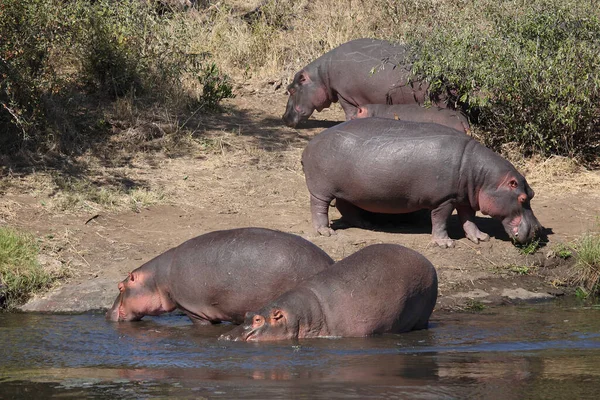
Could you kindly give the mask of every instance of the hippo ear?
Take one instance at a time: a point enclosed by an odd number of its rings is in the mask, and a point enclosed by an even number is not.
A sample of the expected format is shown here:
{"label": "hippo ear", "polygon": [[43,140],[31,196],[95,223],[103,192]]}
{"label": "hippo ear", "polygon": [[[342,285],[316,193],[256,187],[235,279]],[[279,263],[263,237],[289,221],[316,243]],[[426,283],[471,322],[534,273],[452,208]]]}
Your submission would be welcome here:
{"label": "hippo ear", "polygon": [[307,73],[306,72],[302,72],[299,76],[298,79],[298,83],[302,85],[306,84],[311,82],[311,80]]}
{"label": "hippo ear", "polygon": [[279,319],[283,318],[283,314],[281,310],[277,309],[273,309],[271,314],[271,318],[276,321],[281,320]]}
{"label": "hippo ear", "polygon": [[131,271],[128,275],[129,279],[130,282],[134,282],[135,280],[134,274]]}

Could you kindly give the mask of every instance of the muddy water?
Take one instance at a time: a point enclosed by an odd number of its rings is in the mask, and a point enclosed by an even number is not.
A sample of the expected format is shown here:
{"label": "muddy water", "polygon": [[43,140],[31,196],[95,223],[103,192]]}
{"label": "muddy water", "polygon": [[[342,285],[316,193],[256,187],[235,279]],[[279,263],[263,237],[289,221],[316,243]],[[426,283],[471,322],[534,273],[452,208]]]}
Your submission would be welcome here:
{"label": "muddy water", "polygon": [[99,314],[70,315],[0,314],[0,398],[96,397],[117,398],[150,398],[154,397],[248,399],[280,398],[284,399],[467,398],[528,399],[567,398],[595,398],[600,392],[600,309],[547,304],[523,307],[499,307],[479,313],[434,313],[430,330],[362,339],[327,339],[255,344],[220,342],[215,339],[231,326],[193,327],[184,316],[175,315],[152,318],[136,323],[109,323]]}

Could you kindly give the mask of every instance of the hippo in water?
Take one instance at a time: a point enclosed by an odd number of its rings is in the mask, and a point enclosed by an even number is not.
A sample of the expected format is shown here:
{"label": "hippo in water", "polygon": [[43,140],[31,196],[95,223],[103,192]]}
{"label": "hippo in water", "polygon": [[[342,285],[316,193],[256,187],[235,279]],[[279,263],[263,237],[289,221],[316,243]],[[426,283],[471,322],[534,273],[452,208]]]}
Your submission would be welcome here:
{"label": "hippo in water", "polygon": [[392,105],[380,104],[369,104],[358,107],[356,115],[351,119],[378,117],[405,121],[434,123],[446,126],[467,134],[470,132],[470,126],[466,117],[458,111],[447,108],[433,107],[426,108],[416,104],[396,104]]}
{"label": "hippo in water", "polygon": [[411,249],[395,244],[376,244],[364,248],[338,262],[328,269],[307,280],[255,312],[249,312],[243,324],[220,337],[225,340],[260,341],[325,337],[361,337],[385,333],[397,333],[426,328],[437,299],[437,275],[434,267],[424,256]]}
{"label": "hippo in water", "polygon": [[[289,96],[283,120],[287,126],[295,127],[300,121],[308,119],[315,110],[320,111],[338,101],[344,110],[347,120],[356,114],[357,107],[366,104],[423,104],[429,84],[422,82],[410,82],[411,66],[408,60],[408,53],[405,46],[382,40],[362,38],[345,43],[318,58],[296,73],[292,82],[287,88]],[[444,108],[444,102],[436,98],[431,101]]]}
{"label": "hippo in water", "polygon": [[217,323],[223,321],[241,323],[247,311],[259,308],[299,283],[331,266],[334,262],[325,252],[310,242],[296,235],[262,228],[242,228],[212,232],[193,238],[147,262],[129,274],[118,286],[120,292],[112,307],[106,314],[107,319],[113,321],[130,321],[139,320],[146,315],[158,315],[178,308],[185,312],[195,323]]}
{"label": "hippo in water", "polygon": [[309,142],[302,155],[302,163],[309,192],[313,227],[318,233],[328,236],[334,231],[329,227],[328,208],[333,198],[344,220],[360,227],[360,210],[378,213],[399,214],[430,208],[433,241],[442,247],[454,247],[454,242],[447,234],[446,223],[452,212],[456,208],[467,238],[476,243],[488,240],[489,236],[478,229],[474,222],[475,211],[479,211],[500,220],[510,238],[522,243],[532,240],[540,226],[530,207],[534,192],[523,177],[510,162],[466,135],[458,134],[456,130],[436,124],[400,121],[378,118],[368,118],[348,121],[323,131]]}

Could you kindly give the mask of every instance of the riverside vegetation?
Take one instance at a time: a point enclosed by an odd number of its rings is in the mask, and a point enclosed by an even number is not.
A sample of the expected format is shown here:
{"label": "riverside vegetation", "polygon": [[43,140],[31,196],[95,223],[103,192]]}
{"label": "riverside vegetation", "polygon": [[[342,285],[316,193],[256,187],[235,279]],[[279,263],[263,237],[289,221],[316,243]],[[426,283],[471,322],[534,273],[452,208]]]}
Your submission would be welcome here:
{"label": "riverside vegetation", "polygon": [[[108,162],[120,152],[133,153],[160,151],[180,155],[191,142],[203,147],[211,143],[191,121],[193,116],[218,113],[221,101],[234,96],[234,87],[251,82],[278,82],[283,88],[296,70],[335,46],[357,37],[374,37],[404,42],[410,46],[414,60],[413,75],[431,81],[433,91],[445,93],[453,105],[467,112],[479,140],[501,153],[530,157],[566,156],[589,168],[597,165],[600,142],[600,36],[600,11],[592,2],[580,0],[478,0],[392,0],[336,1],[330,0],[198,1],[189,9],[170,7],[168,1],[3,0],[0,6],[0,122],[1,192],[14,172],[36,176],[38,184],[51,186],[64,197],[57,207],[64,210],[86,204],[102,208],[138,208],[163,201],[165,194],[152,187],[131,187],[116,180],[90,179],[88,172],[98,161],[81,162],[81,157]],[[572,281],[588,293],[598,292],[598,258],[587,258],[588,248],[597,250],[600,238],[593,233],[571,243],[576,267]],[[15,301],[23,301],[32,289],[45,287],[51,278],[44,278],[37,284],[24,283]],[[1,267],[4,298],[10,277],[7,267]],[[10,260],[13,272],[23,270]],[[15,231],[1,231],[0,235],[16,235]]]}

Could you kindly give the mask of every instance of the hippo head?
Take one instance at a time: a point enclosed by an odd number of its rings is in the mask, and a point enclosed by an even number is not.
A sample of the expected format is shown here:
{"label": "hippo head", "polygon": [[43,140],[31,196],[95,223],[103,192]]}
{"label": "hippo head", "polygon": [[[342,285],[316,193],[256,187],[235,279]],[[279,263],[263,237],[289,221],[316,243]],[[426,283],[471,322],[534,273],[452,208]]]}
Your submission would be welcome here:
{"label": "hippo head", "polygon": [[245,319],[244,323],[226,334],[220,336],[219,340],[246,341],[267,341],[293,339],[298,337],[298,323],[294,324],[289,321],[293,321],[285,310],[278,308],[272,308],[267,311],[251,312],[246,313]]}
{"label": "hippo head", "polygon": [[516,171],[513,166],[509,172],[496,178],[491,179],[492,183],[480,189],[478,198],[479,206],[482,213],[501,220],[506,232],[512,239],[521,243],[525,243],[533,239],[536,235],[541,226],[531,209],[530,202],[535,193],[528,184],[524,177]]}
{"label": "hippo head", "polygon": [[316,109],[319,113],[323,109],[330,106],[332,102],[328,95],[327,90],[324,84],[320,79],[310,76],[307,71],[304,69],[296,73],[292,83],[287,88],[289,95],[285,113],[282,118],[287,126],[294,127],[301,121],[309,118]]}
{"label": "hippo head", "polygon": [[128,277],[118,284],[119,294],[112,307],[106,314],[106,319],[112,321],[137,321],[146,315],[157,315],[171,311],[176,307],[173,303],[160,293],[152,275],[138,269],[128,274]]}

